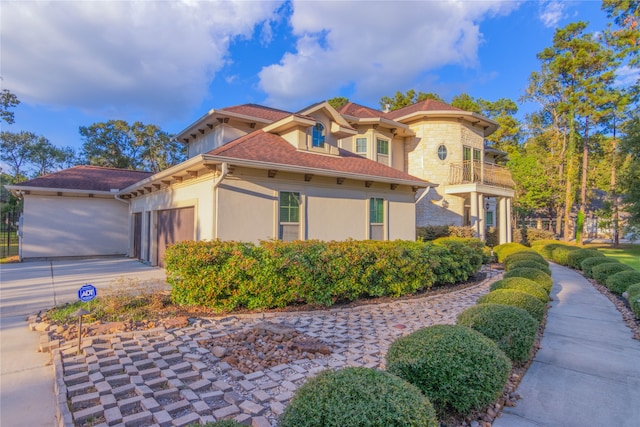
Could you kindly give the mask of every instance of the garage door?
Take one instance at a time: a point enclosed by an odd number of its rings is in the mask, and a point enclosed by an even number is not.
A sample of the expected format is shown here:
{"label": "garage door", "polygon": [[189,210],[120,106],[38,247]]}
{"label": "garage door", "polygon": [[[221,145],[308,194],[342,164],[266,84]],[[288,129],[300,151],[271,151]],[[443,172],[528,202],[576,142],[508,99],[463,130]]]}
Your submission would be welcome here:
{"label": "garage door", "polygon": [[133,213],[133,226],[134,224],[133,231],[133,257],[137,259],[141,259],[142,251],[141,253],[142,231],[142,213]]}
{"label": "garage door", "polygon": [[157,235],[157,254],[158,266],[164,267],[164,257],[167,246],[177,242],[194,239],[194,222],[195,212],[194,207],[188,207],[184,208],[157,211],[157,217],[158,230]]}

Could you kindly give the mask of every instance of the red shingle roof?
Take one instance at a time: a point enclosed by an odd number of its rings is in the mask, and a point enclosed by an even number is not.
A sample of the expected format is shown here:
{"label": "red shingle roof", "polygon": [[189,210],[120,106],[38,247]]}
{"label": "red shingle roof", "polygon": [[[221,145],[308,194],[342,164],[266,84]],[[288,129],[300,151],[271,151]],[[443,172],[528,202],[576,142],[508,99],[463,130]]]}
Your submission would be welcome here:
{"label": "red shingle roof", "polygon": [[424,101],[401,108],[384,114],[384,118],[385,117],[392,120],[420,111],[465,111],[442,102],[430,99]]}
{"label": "red shingle roof", "polygon": [[341,114],[361,118],[371,118],[384,117],[384,113],[381,111],[358,104],[351,102],[349,102],[342,107],[338,112]]}
{"label": "red shingle roof", "polygon": [[291,115],[292,113],[286,111],[254,104],[243,104],[241,105],[233,106],[220,109],[220,111],[225,111],[271,121],[276,121]]}
{"label": "red shingle roof", "polygon": [[332,172],[342,172],[352,174],[359,174],[391,180],[413,181],[417,184],[425,184],[426,181],[345,150],[339,148],[339,155],[329,155],[319,154],[298,150],[278,135],[267,133],[262,130],[257,130],[207,153],[211,155],[244,160],[257,161],[306,168],[322,169]]}
{"label": "red shingle roof", "polygon": [[61,171],[41,176],[31,180],[15,184],[16,187],[25,187],[80,190],[95,191],[109,191],[112,189],[122,189],[152,175],[152,173],[122,169],[100,167],[96,166],[77,166]]}

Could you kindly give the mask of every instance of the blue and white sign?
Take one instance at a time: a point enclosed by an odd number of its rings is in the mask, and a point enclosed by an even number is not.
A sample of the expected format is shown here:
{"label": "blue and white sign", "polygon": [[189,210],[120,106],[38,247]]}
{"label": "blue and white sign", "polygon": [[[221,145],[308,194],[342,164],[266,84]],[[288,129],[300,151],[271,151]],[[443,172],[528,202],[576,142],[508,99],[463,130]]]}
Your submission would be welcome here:
{"label": "blue and white sign", "polygon": [[84,284],[78,291],[78,297],[81,301],[86,302],[93,300],[97,295],[97,290],[93,285],[89,284]]}

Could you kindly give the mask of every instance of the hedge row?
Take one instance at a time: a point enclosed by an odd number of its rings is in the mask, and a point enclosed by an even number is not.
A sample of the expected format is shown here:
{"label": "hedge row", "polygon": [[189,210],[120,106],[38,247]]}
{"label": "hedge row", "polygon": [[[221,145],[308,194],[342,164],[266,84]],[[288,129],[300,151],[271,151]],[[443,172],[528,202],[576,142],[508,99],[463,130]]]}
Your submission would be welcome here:
{"label": "hedge row", "polygon": [[632,311],[636,317],[640,319],[640,282],[635,284],[628,287],[626,292],[628,293],[627,298],[629,302]]}
{"label": "hedge row", "polygon": [[337,242],[303,241],[290,242],[266,241],[257,246],[250,243],[217,241],[181,242],[168,248],[165,257],[167,280],[172,286],[171,296],[175,303],[209,308],[218,311],[230,311],[237,308],[273,308],[302,303],[330,306],[337,301],[350,301],[363,297],[398,296],[409,294],[435,286],[465,281],[479,270],[483,261],[482,244],[478,239],[440,238],[436,243],[403,241],[386,242],[372,241],[351,241]]}

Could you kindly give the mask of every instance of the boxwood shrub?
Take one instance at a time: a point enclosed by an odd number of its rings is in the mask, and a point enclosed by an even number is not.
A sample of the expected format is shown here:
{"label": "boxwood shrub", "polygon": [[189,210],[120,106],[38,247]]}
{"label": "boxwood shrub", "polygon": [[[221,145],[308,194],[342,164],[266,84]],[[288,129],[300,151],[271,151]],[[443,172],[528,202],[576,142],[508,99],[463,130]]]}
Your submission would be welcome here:
{"label": "boxwood shrub", "polygon": [[632,311],[639,320],[640,318],[640,282],[630,286],[627,290],[627,298]]}
{"label": "boxwood shrub", "polygon": [[477,302],[479,304],[490,303],[507,305],[517,307],[526,310],[536,321],[540,322],[544,315],[546,305],[537,298],[523,291],[514,289],[497,289],[486,294],[479,298]]}
{"label": "boxwood shrub", "polygon": [[538,269],[532,268],[517,268],[509,271],[504,274],[503,278],[516,277],[522,277],[527,278],[534,281],[544,288],[550,294],[553,283],[553,281],[550,275]]}
{"label": "boxwood shrub", "polygon": [[575,246],[563,245],[554,248],[551,252],[551,260],[561,265],[568,266],[568,255],[574,251],[579,250],[579,248]]}
{"label": "boxwood shrub", "polygon": [[593,279],[594,279],[601,284],[605,285],[609,277],[619,272],[633,270],[630,266],[623,264],[619,262],[611,262],[597,265],[592,267],[591,271]]}
{"label": "boxwood shrub", "polygon": [[391,344],[386,356],[386,364],[388,371],[416,385],[429,399],[440,416],[453,412],[465,414],[472,410],[481,408],[494,401],[502,391],[510,372],[511,364],[507,356],[498,348],[497,344],[480,333],[462,325],[436,325],[419,330],[398,339]]}
{"label": "boxwood shrub", "polygon": [[282,427],[345,427],[368,426],[377,427],[396,426],[435,427],[439,425],[432,405],[417,387],[389,373],[372,369],[351,367],[336,371],[323,371],[300,387],[280,417],[278,425]]}
{"label": "boxwood shrub", "polygon": [[523,260],[514,262],[505,265],[505,271],[508,271],[519,268],[532,268],[537,269],[544,272],[549,275],[551,275],[551,271],[548,265],[543,264],[538,261],[530,260]]}
{"label": "boxwood shrub", "polygon": [[581,269],[586,277],[592,278],[592,268],[598,265],[606,263],[617,263],[620,262],[612,258],[596,256],[596,257],[587,258],[581,262]]}
{"label": "boxwood shrub", "polygon": [[544,258],[548,260],[553,260],[553,251],[558,248],[567,247],[566,243],[561,243],[557,241],[553,241],[549,242],[543,241],[539,241],[547,243],[539,243],[531,247],[535,250]]}
{"label": "boxwood shrub", "polygon": [[572,251],[567,254],[567,263],[569,267],[576,269],[581,269],[581,264],[585,259],[595,257],[606,257],[602,252],[600,252],[596,249],[579,249]]}
{"label": "boxwood shrub", "polygon": [[515,262],[522,261],[533,261],[538,262],[548,267],[548,262],[539,254],[531,250],[526,250],[528,251],[523,251],[512,254],[506,257],[502,262],[506,269],[511,264]]}
{"label": "boxwood shrub", "polygon": [[522,291],[535,297],[543,303],[547,303],[549,300],[549,295],[545,289],[532,280],[521,277],[512,277],[496,281],[491,285],[490,290],[493,291],[499,289],[513,289]]}
{"label": "boxwood shrub", "polygon": [[606,278],[605,285],[611,292],[621,295],[632,285],[640,282],[640,271],[632,269],[633,270],[621,271],[610,276]]}
{"label": "boxwood shrub", "polygon": [[494,252],[497,258],[497,262],[503,262],[506,257],[510,255],[515,253],[522,252],[531,251],[531,249],[519,243],[512,242],[510,243],[504,243],[494,247]]}
{"label": "boxwood shrub", "polygon": [[260,244],[226,241],[180,242],[168,248],[165,257],[167,280],[172,286],[172,300],[178,304],[207,307],[216,311],[229,311],[241,307],[250,309],[283,307],[290,304],[305,303],[329,306],[338,301],[350,301],[362,297],[401,296],[439,285],[465,281],[481,268],[482,254],[478,244],[472,245],[458,241],[445,241],[437,245],[429,242],[401,241],[388,242],[364,241],[321,242],[311,240],[291,242],[267,241]]}
{"label": "boxwood shrub", "polygon": [[539,324],[526,310],[511,306],[498,304],[478,304],[467,309],[460,313],[457,319],[457,324],[468,326],[493,340],[504,353],[514,362],[528,361],[530,352],[535,339]]}

